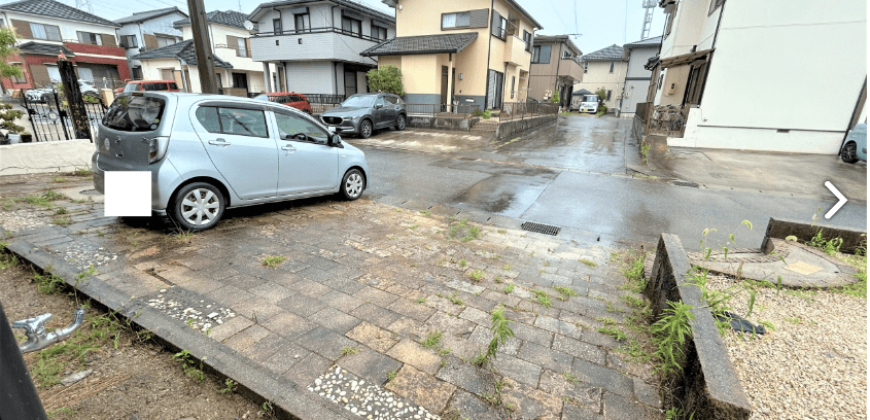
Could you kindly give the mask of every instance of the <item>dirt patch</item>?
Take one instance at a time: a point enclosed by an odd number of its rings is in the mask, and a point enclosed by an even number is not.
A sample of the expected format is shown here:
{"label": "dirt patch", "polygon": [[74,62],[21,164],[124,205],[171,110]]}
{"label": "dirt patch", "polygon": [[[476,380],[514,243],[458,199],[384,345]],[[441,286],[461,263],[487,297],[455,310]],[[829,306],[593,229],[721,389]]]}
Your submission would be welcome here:
{"label": "dirt patch", "polygon": [[[54,419],[116,419],[120,420],[147,419],[176,420],[190,418],[198,420],[217,419],[256,419],[268,418],[255,403],[234,392],[220,393],[227,386],[222,379],[212,375],[182,370],[182,362],[172,359],[174,354],[126,327],[125,322],[113,323],[110,314],[89,307],[84,324],[69,340],[40,351],[25,354],[24,358],[47,413]],[[45,326],[49,329],[67,327],[73,320],[74,312],[79,303],[87,305],[85,301],[77,302],[76,296],[61,292],[47,294],[39,291],[30,268],[18,264],[0,270],[0,283],[3,291],[0,300],[11,322],[49,312],[54,315]],[[58,383],[63,378],[88,370],[93,372],[80,381],[68,386]],[[19,342],[24,341],[23,331],[15,330]]]}

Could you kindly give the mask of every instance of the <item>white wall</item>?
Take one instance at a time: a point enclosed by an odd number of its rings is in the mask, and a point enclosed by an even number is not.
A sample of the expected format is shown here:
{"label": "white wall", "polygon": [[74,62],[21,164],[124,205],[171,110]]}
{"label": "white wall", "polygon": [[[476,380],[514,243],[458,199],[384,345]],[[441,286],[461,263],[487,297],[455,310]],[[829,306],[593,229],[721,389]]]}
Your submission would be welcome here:
{"label": "white wall", "polygon": [[333,86],[334,82],[332,80],[335,76],[335,71],[333,63],[328,61],[314,61],[312,62],[286,62],[286,68],[287,90],[290,91],[304,93],[311,93],[334,94]]}
{"label": "white wall", "polygon": [[145,47],[145,42],[142,34],[151,34],[158,33],[182,37],[182,31],[174,28],[173,22],[186,18],[182,13],[176,12],[147,20],[141,23],[130,23],[126,24],[117,30],[120,43],[120,37],[124,35],[133,35],[137,36],[138,48],[126,48],[126,56],[131,67],[140,65],[139,60],[130,60],[130,57],[139,54],[139,48]]}
{"label": "white wall", "polygon": [[[116,28],[112,26],[99,25],[48,17],[23,14],[7,11],[2,13],[6,15],[5,20],[6,27],[12,27],[11,20],[17,20],[59,26],[61,37],[65,40],[73,40],[78,43],[78,31],[88,32],[115,36]],[[26,42],[35,41],[45,43],[51,43],[53,41],[29,39],[18,39],[18,45]]]}
{"label": "white wall", "polygon": [[[262,73],[262,64],[254,62],[251,58],[245,57],[237,57],[235,49],[223,48],[214,48],[215,55],[222,60],[232,65],[235,70],[258,71]],[[250,38],[251,36],[248,30],[217,24],[209,23],[209,34],[213,47],[217,45],[227,45],[227,35],[234,36],[240,38]],[[191,25],[182,26],[183,38],[185,40],[192,39],[192,34]]]}
{"label": "white wall", "polygon": [[8,175],[53,172],[70,172],[80,168],[91,168],[91,158],[95,150],[95,145],[88,139],[74,140],[46,142],[22,143],[2,146],[3,150],[0,160],[0,175]]}

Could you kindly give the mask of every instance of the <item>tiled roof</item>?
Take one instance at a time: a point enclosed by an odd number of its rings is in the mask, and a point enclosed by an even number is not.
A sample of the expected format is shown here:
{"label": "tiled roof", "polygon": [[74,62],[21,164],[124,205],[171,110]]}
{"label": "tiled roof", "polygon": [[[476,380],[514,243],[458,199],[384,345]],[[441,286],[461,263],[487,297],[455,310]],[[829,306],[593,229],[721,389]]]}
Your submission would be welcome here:
{"label": "tiled roof", "polygon": [[[245,29],[244,22],[248,20],[247,15],[243,13],[229,10],[225,11],[214,11],[206,13],[206,22],[219,24]],[[190,24],[190,19],[186,18],[173,22],[175,27],[182,26]]]}
{"label": "tiled roof", "polygon": [[[185,40],[172,45],[151,50],[131,57],[131,59],[136,60],[167,59],[179,59],[190,65],[196,66],[198,64],[196,57],[195,48],[193,44],[193,40]],[[230,64],[223,61],[215,56],[215,67],[222,68],[234,68]]]}
{"label": "tiled roof", "polygon": [[173,6],[171,7],[141,12],[137,12],[130,16],[115,20],[115,23],[122,24],[143,22],[150,19],[174,13],[180,13],[186,16],[188,14]]}
{"label": "tiled roof", "polygon": [[0,5],[0,10],[12,11],[22,13],[63,19],[83,22],[114,27],[121,26],[109,20],[53,0],[24,0]]}
{"label": "tiled roof", "polygon": [[462,50],[473,42],[478,36],[477,32],[466,33],[446,34],[406,37],[398,37],[385,41],[366,50],[359,54],[364,57],[379,56],[423,54],[446,53],[456,53]]}
{"label": "tiled roof", "polygon": [[18,48],[23,55],[33,55],[54,56],[58,56],[61,50],[68,59],[76,56],[72,51],[61,45],[55,44],[40,43],[31,41],[20,45]]}
{"label": "tiled roof", "polygon": [[624,45],[625,48],[634,48],[655,47],[660,46],[662,42],[662,36],[655,37],[649,38],[631,43],[629,43]]}
{"label": "tiled roof", "polygon": [[623,47],[614,44],[608,47],[587,54],[582,56],[581,61],[604,61],[623,60]]}
{"label": "tiled roof", "polygon": [[[395,17],[355,1],[343,0],[332,0],[332,2],[342,7],[369,15],[385,21],[389,23],[395,24]],[[321,0],[281,0],[259,4],[247,18],[252,21],[259,21],[258,15],[265,11],[271,10],[274,7],[290,6],[298,4],[303,5],[309,3],[314,3]]]}

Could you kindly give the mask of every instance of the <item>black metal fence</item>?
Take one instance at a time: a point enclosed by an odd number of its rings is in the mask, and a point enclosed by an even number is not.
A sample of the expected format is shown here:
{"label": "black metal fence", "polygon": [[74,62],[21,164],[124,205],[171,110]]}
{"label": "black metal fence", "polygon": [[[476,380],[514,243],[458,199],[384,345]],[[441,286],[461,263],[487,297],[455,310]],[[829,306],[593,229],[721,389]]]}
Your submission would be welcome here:
{"label": "black metal fence", "polygon": [[[75,131],[69,107],[60,94],[55,90],[38,96],[23,95],[22,105],[30,123],[30,129],[32,133],[34,142],[41,142],[67,140],[75,139]],[[91,139],[93,143],[98,125],[106,113],[108,107],[98,98],[90,98],[85,101],[85,108],[91,133]]]}
{"label": "black metal fence", "polygon": [[510,103],[504,103],[499,112],[498,116],[500,122],[531,118],[549,115],[557,115],[559,110],[559,104],[547,103],[508,102]]}
{"label": "black metal fence", "polygon": [[316,94],[310,94],[302,93],[308,100],[312,104],[338,104],[342,103],[346,99],[345,95]]}
{"label": "black metal fence", "polygon": [[462,118],[471,116],[476,111],[480,109],[479,105],[461,105],[439,104],[406,104],[406,111],[409,116],[449,117],[455,118],[460,117]]}

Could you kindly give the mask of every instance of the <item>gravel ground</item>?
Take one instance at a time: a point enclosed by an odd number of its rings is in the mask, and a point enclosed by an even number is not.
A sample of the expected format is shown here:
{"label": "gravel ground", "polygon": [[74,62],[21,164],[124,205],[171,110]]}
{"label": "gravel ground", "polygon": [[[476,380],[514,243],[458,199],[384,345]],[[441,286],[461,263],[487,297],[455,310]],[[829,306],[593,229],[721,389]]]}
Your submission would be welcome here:
{"label": "gravel ground", "polygon": [[[828,292],[777,291],[773,288],[759,288],[750,320],[756,323],[762,320],[772,322],[776,330],[765,335],[753,337],[731,331],[724,338],[729,354],[749,400],[754,409],[751,419],[867,419],[867,299]],[[749,292],[742,291],[730,301],[735,313],[745,315],[748,310]],[[730,277],[710,275],[708,284],[712,290],[725,290],[737,283]]]}

